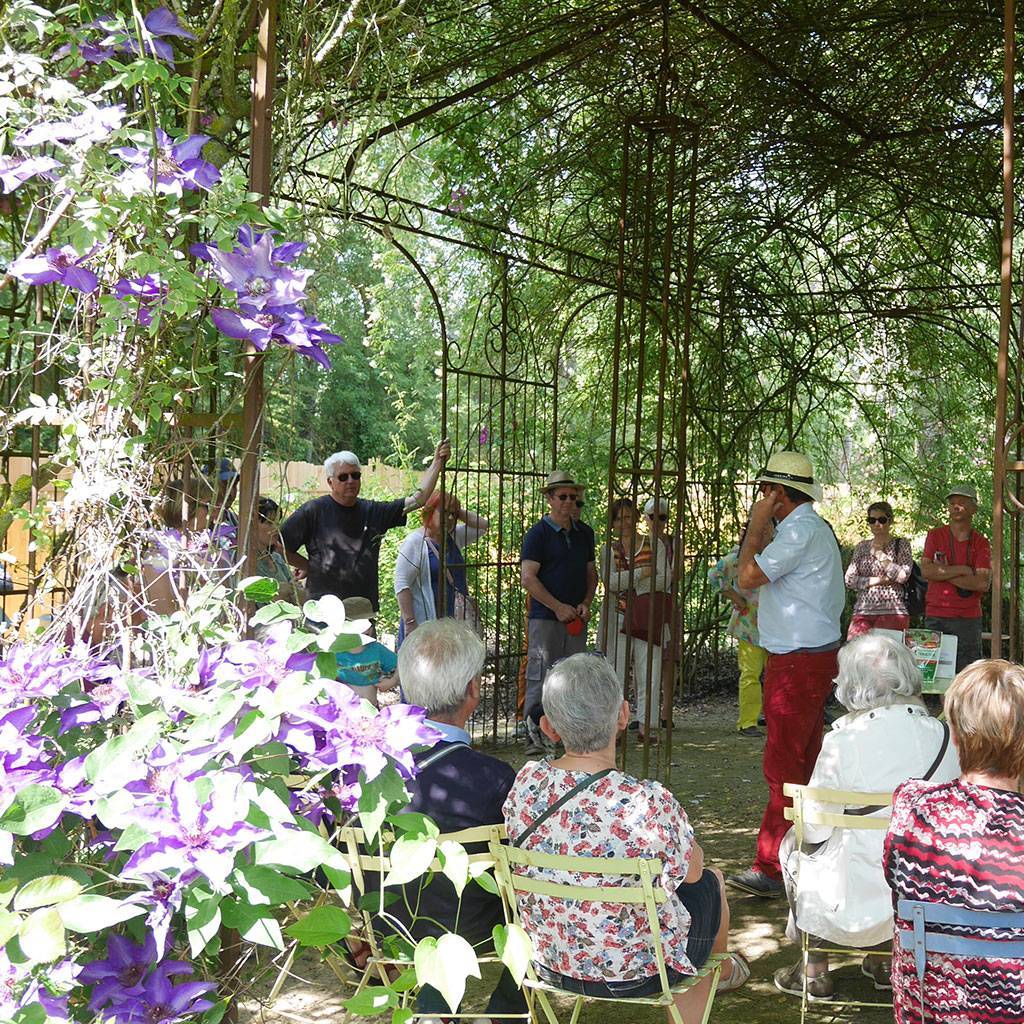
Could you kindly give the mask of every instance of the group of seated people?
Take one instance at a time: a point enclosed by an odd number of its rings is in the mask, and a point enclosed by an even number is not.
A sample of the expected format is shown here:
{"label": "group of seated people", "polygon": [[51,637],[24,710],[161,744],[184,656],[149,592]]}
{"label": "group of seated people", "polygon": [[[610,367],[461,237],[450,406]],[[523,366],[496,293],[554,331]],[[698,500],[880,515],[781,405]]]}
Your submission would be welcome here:
{"label": "group of seated people", "polygon": [[[986,961],[930,953],[924,993],[920,992],[912,952],[893,943],[894,905],[897,898],[932,900],[973,909],[1024,912],[1024,799],[1019,792],[1024,760],[1024,668],[1005,661],[978,661],[959,674],[945,696],[945,723],[930,716],[920,699],[921,677],[905,647],[875,633],[847,644],[841,653],[836,695],[848,710],[826,737],[810,784],[814,787],[895,794],[889,831],[806,830],[801,848],[788,836],[782,856],[791,912],[788,935],[796,941],[804,929],[817,944],[871,949],[862,968],[877,989],[893,988],[896,1021],[917,1024],[922,1008],[928,1021],[1021,1020],[1024,961]],[[511,845],[556,855],[653,859],[663,864],[658,882],[668,898],[659,906],[658,921],[670,985],[696,974],[714,953],[724,956],[717,992],[736,990],[750,978],[750,966],[739,952],[729,952],[729,908],[720,870],[707,864],[684,808],[661,783],[634,777],[616,768],[616,746],[630,716],[617,675],[605,658],[576,654],[553,666],[544,682],[542,730],[565,748],[561,757],[529,762],[519,771],[471,747],[466,725],[479,699],[485,647],[469,627],[449,618],[425,623],[407,638],[397,657],[406,699],[427,709],[444,738],[417,757],[424,767],[410,785],[413,810],[429,815],[444,832],[504,822]],[[649,995],[661,991],[652,931],[643,904],[625,904],[611,917],[604,905],[531,894],[519,898],[519,917],[532,942],[538,978],[569,992],[606,997]],[[403,924],[415,938],[454,929],[483,952],[489,945],[492,927],[505,921],[499,899],[473,885],[459,899],[447,879],[438,876],[412,898],[391,905],[419,907]],[[710,975],[676,995],[676,1004],[686,1024],[700,1022],[711,984]],[[504,970],[484,1013],[524,1013],[525,999]],[[812,953],[807,966],[809,999],[826,999],[835,991],[826,956]],[[799,996],[803,989],[802,959],[775,974],[776,986]],[[433,988],[420,992],[418,1012],[442,1016],[455,1012]],[[595,884],[593,875],[528,868],[530,874],[573,885]],[[889,808],[860,808],[863,813],[886,815]]]}

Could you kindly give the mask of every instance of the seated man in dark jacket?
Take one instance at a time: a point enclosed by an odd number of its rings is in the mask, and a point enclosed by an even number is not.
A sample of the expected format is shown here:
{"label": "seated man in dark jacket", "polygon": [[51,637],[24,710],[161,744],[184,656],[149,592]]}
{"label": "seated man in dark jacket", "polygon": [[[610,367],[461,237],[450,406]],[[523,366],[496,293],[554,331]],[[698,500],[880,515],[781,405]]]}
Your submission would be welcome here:
{"label": "seated man in dark jacket", "polygon": [[[484,645],[468,626],[451,618],[425,622],[407,635],[399,653],[398,670],[407,703],[427,708],[429,722],[444,734],[443,740],[416,756],[423,769],[408,785],[412,800],[407,810],[429,816],[443,833],[503,822],[502,807],[516,773],[510,765],[472,749],[470,736],[464,727],[480,700],[480,680],[485,654]],[[492,952],[492,927],[505,922],[499,898],[472,882],[465,887],[460,901],[449,879],[437,873],[425,887],[420,878],[408,884],[406,898],[388,904],[387,913],[405,922],[416,939],[455,930],[481,953]],[[505,968],[484,1012],[491,1014],[525,1013],[527,1002]],[[418,997],[418,1012],[446,1014],[455,1012],[436,989],[425,985]],[[410,919],[405,905],[418,908],[414,921]]]}

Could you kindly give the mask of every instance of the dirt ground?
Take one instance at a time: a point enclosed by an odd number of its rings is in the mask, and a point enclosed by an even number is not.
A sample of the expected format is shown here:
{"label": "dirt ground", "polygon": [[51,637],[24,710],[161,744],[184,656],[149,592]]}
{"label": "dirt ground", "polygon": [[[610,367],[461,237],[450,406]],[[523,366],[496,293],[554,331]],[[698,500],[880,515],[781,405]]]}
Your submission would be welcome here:
{"label": "dirt ground", "polygon": [[[735,731],[735,708],[725,702],[695,703],[676,712],[668,783],[686,810],[705,852],[706,862],[728,874],[750,865],[767,791],[761,773],[762,740],[740,737]],[[732,919],[731,946],[745,954],[752,966],[752,977],[744,988],[716,1000],[711,1019],[716,1024],[781,1024],[799,1020],[799,1001],[776,991],[771,981],[776,968],[789,965],[799,953],[785,940],[785,901],[765,900],[733,892],[730,896]],[[240,1005],[239,1024],[268,1024],[340,1022],[344,1009],[341,1002],[349,994],[331,970],[314,955],[297,959],[280,993],[270,1006],[266,1000],[269,983]],[[879,997],[860,974],[859,959],[835,966],[837,998],[876,1001]],[[626,1005],[614,1006],[615,1024],[638,1024],[665,1019],[656,1008]],[[857,1015],[862,1024],[888,1024],[892,1019],[891,1009],[844,1010],[842,1017]],[[579,1020],[585,1024],[609,1021],[613,1004],[588,1002]],[[481,747],[517,766],[524,762],[523,746]],[[482,983],[471,983],[464,1013],[484,1006],[487,972]],[[642,774],[636,746],[631,745],[627,768],[636,774]],[[825,1020],[837,1015],[817,1006],[810,1017]],[[659,775],[653,764],[648,774]]]}

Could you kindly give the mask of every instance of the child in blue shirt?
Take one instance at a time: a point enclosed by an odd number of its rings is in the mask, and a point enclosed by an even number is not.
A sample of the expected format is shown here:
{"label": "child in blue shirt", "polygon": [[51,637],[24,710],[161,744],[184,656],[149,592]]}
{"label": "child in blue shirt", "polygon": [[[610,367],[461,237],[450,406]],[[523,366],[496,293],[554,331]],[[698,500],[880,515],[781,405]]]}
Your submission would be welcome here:
{"label": "child in blue shirt", "polygon": [[[350,651],[337,653],[336,658],[338,669],[336,678],[350,687],[362,698],[377,706],[377,694],[392,689],[398,685],[397,666],[397,655],[375,639]],[[374,614],[370,601],[365,598],[357,597],[345,599],[344,604],[347,620],[372,619]]]}

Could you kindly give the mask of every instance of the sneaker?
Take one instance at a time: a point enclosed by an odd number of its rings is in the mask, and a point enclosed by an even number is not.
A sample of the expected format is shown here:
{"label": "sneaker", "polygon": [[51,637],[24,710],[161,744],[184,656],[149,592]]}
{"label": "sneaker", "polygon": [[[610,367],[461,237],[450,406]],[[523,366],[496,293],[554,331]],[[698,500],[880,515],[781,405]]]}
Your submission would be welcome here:
{"label": "sneaker", "polygon": [[728,884],[745,892],[764,898],[778,898],[784,894],[783,881],[774,879],[755,869],[750,868],[738,874],[727,876],[726,880]]}
{"label": "sneaker", "polygon": [[878,991],[887,991],[892,989],[891,976],[891,957],[869,954],[864,959],[861,965],[861,973],[872,981],[874,989]]}
{"label": "sneaker", "polygon": [[514,733],[515,739],[525,739],[529,738],[527,723],[525,720],[519,720],[516,724]]}
{"label": "sneaker", "polygon": [[766,727],[766,719],[763,714],[759,716],[757,721],[757,725],[762,727]]}
{"label": "sneaker", "polygon": [[[774,985],[780,991],[802,999],[804,989],[803,966],[799,961],[788,968],[780,968],[774,974]],[[832,998],[834,993],[834,985],[829,972],[825,972],[806,979],[808,1001],[826,1000]]]}
{"label": "sneaker", "polygon": [[627,727],[628,731],[637,731],[640,727],[640,721],[635,719],[630,721]]}
{"label": "sneaker", "polygon": [[752,738],[763,738],[764,732],[755,725],[752,725],[747,727],[738,729],[737,731],[739,735]]}

